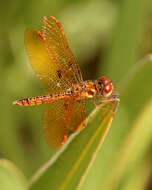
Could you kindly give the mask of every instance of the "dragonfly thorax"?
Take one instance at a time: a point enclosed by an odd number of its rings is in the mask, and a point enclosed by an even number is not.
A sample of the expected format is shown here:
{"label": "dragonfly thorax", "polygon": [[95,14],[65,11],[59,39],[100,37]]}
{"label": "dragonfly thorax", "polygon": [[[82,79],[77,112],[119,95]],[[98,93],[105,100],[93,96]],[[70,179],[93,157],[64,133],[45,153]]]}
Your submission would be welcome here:
{"label": "dragonfly thorax", "polygon": [[[80,99],[93,98],[96,94],[97,92],[95,88],[95,83],[91,81],[84,81],[80,83],[73,86],[73,90],[72,90],[75,97],[75,99],[79,100]],[[70,89],[69,90],[70,92]]]}
{"label": "dragonfly thorax", "polygon": [[111,96],[112,92],[113,94],[114,87],[112,81],[108,78],[104,76],[102,77],[98,80],[96,82],[96,87],[98,94],[99,94],[106,98]]}
{"label": "dragonfly thorax", "polygon": [[[96,96],[97,95],[99,95],[105,98],[107,98],[111,96],[113,92],[114,89],[112,81],[108,78],[104,76],[100,78],[100,79],[93,82],[94,81],[84,81],[81,83],[77,84],[73,86],[73,91],[75,95],[75,98],[78,99],[92,98]],[[71,91],[70,89],[69,91]]]}

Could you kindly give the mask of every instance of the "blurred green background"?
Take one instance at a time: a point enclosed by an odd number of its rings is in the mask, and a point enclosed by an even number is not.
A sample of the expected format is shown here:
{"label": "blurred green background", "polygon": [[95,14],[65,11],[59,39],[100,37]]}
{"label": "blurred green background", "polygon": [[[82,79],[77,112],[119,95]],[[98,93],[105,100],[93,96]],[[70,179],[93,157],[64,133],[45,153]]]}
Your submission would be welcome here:
{"label": "blurred green background", "polygon": [[[117,158],[121,158],[120,148],[123,142],[127,143],[122,147],[130,150],[129,145],[130,140],[135,139],[136,134],[141,135],[136,143],[135,147],[141,142],[143,149],[138,158],[141,158],[134,170],[130,170],[121,177],[121,183],[116,188],[114,185],[112,189],[131,189],[131,185],[140,179],[144,181],[141,189],[152,189],[151,179],[152,177],[152,155],[151,146],[152,142],[151,133],[152,122],[145,118],[152,115],[152,109],[150,109],[152,98],[152,83],[151,54],[147,59],[149,62],[148,67],[144,67],[140,70],[143,58],[152,52],[152,2],[149,0],[122,0],[124,1],[116,0],[61,0],[63,1],[49,0],[39,1],[33,0],[29,1],[9,0],[1,1],[0,12],[0,83],[1,87],[0,92],[1,96],[0,101],[0,157],[9,159],[16,164],[27,178],[30,178],[36,170],[54,154],[55,150],[51,150],[46,143],[43,134],[42,121],[42,117],[44,106],[32,107],[21,107],[13,106],[12,103],[15,99],[46,93],[40,82],[34,73],[30,65],[25,51],[24,40],[24,32],[26,28],[34,28],[40,30],[43,16],[48,15],[55,16],[62,24],[69,42],[72,50],[81,68],[84,79],[95,79],[103,75],[109,76],[114,82],[116,89],[120,94],[121,103],[112,128],[101,151],[102,155],[101,168],[98,164],[100,160],[96,160],[93,170],[89,172],[88,180],[98,173],[97,178],[105,181],[113,178],[107,177],[109,173],[115,175],[117,171],[114,166],[112,161]],[[142,122],[149,130],[146,134],[150,135],[142,137],[144,131],[139,132],[134,131],[134,135],[130,137],[133,132],[133,127]],[[131,81],[133,73],[135,69],[139,70],[137,73],[137,81]],[[136,172],[140,174],[144,173],[145,179],[142,175],[137,178]],[[107,174],[98,170],[103,169],[104,172],[105,166]],[[95,187],[96,181],[93,181],[91,187]],[[104,189],[111,189],[106,183]],[[83,188],[87,190],[87,182]],[[109,161],[112,165],[108,165]],[[135,165],[131,163],[133,168]],[[132,175],[131,182],[129,180]],[[112,154],[112,160],[110,160]]]}

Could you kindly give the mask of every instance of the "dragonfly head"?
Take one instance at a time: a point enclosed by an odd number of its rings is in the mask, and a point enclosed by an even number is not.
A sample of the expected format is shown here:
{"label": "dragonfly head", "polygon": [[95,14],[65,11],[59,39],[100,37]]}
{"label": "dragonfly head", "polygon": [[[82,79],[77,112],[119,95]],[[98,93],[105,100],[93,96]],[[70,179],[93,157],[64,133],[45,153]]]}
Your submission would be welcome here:
{"label": "dragonfly head", "polygon": [[107,77],[103,76],[97,81],[97,85],[98,91],[104,98],[110,97],[112,95],[114,88],[112,81]]}

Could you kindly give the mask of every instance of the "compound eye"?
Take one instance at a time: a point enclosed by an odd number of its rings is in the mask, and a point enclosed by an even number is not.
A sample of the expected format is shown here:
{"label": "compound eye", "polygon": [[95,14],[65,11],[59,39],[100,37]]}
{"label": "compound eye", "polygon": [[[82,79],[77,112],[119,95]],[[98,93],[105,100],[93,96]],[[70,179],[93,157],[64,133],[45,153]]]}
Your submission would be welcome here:
{"label": "compound eye", "polygon": [[109,83],[111,82],[109,78],[104,76],[103,77],[102,76],[100,80],[104,86]]}
{"label": "compound eye", "polygon": [[114,84],[110,83],[106,85],[105,86],[103,90],[103,95],[104,97],[108,97],[112,94],[113,90],[113,85]]}

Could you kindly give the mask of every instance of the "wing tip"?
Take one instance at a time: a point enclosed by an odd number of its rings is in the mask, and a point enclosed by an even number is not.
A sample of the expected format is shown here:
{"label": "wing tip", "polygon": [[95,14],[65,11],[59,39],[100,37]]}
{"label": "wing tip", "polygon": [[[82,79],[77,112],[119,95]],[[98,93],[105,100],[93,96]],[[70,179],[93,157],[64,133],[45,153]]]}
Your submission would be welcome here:
{"label": "wing tip", "polygon": [[57,20],[54,16],[53,16],[43,16],[43,19],[47,19],[45,20],[52,18],[50,19]]}
{"label": "wing tip", "polygon": [[63,28],[59,20],[57,19],[53,16],[43,16],[43,23],[47,23],[51,22],[51,20],[55,21],[59,27],[60,28],[62,29]]}

